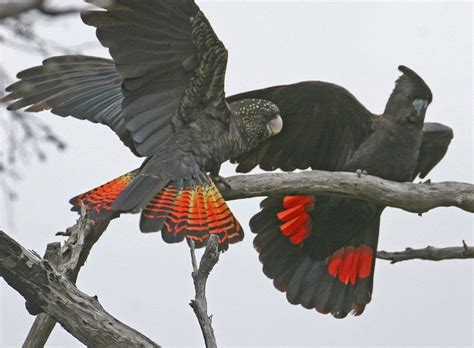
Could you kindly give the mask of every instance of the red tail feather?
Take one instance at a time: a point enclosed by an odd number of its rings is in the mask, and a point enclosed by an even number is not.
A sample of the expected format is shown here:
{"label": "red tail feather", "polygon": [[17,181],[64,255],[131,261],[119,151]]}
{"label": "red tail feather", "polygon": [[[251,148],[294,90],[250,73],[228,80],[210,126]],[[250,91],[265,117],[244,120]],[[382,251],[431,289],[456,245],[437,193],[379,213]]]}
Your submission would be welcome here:
{"label": "red tail feather", "polygon": [[281,233],[287,237],[293,245],[300,245],[310,236],[312,224],[310,215],[307,213],[314,209],[315,196],[287,196],[283,198],[282,204],[284,209],[277,213],[278,220],[282,222],[280,229]]}
{"label": "red tail feather", "polygon": [[374,257],[372,248],[366,245],[362,245],[355,248],[351,246],[339,249],[326,259],[329,274],[334,278],[338,277],[341,282],[345,284],[355,284],[357,280],[367,278],[371,275]]}
{"label": "red tail feather", "polygon": [[153,232],[161,229],[163,238],[167,243],[174,243],[182,241],[185,237],[192,239],[197,247],[204,246],[210,234],[218,234],[221,249],[226,249],[229,243],[234,243],[243,239],[243,232],[238,222],[231,212],[219,191],[212,181],[207,178],[201,183],[192,182],[178,190],[172,183],[158,194],[143,210],[141,222],[141,229],[145,232]]}
{"label": "red tail feather", "polygon": [[105,217],[110,216],[113,212],[111,207],[113,203],[119,195],[130,183],[138,173],[138,169],[119,177],[107,183],[75,197],[70,200],[70,202],[73,206],[70,210],[80,212],[83,205],[85,207],[87,215],[92,218]]}

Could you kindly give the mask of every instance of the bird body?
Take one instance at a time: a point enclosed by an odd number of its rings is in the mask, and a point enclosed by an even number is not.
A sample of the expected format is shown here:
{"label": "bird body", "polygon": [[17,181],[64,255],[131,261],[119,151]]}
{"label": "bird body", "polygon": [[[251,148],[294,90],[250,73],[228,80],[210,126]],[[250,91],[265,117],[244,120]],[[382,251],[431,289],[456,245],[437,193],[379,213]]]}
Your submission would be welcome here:
{"label": "bird body", "polygon": [[[281,169],[287,171],[309,168],[332,171],[365,172],[389,180],[401,182],[411,181],[418,175],[424,177],[444,156],[452,136],[452,129],[439,124],[424,123],[426,108],[432,99],[431,91],[424,81],[412,70],[401,65],[402,76],[398,80],[382,115],[371,114],[348,90],[334,84],[311,81],[247,92],[228,98],[229,102],[245,98],[262,98],[273,102],[279,107],[285,125],[281,133],[234,160],[239,163],[237,170],[245,173],[258,165],[265,170]],[[360,200],[328,195],[304,196],[270,196],[261,203],[262,210],[251,219],[250,226],[255,235],[254,244],[263,265],[263,272],[271,279],[278,290],[285,292],[289,302],[340,318],[346,317],[349,312],[359,316],[371,299],[380,221],[384,206]]]}
{"label": "bird body", "polygon": [[278,108],[272,103],[252,98],[229,104],[225,101],[224,83],[228,52],[216,35],[207,19],[193,0],[115,0],[111,1],[87,0],[105,11],[82,11],[81,16],[84,23],[95,27],[97,37],[104,47],[108,48],[113,60],[84,56],[64,56],[49,58],[40,66],[28,69],[18,74],[20,80],[7,88],[10,93],[4,100],[12,102],[8,109],[15,110],[28,106],[27,111],[39,111],[48,109],[61,116],[71,116],[109,125],[135,154],[146,158],[141,167],[107,183],[72,199],[73,210],[80,211],[83,205],[91,218],[102,218],[116,216],[121,213],[141,211],[140,227],[143,232],[161,231],[165,241],[172,243],[192,239],[198,248],[204,245],[210,234],[218,234],[220,247],[224,249],[243,238],[243,231],[207,172],[217,175],[221,163],[254,147],[264,140],[278,133],[282,126]]}
{"label": "bird body", "polygon": [[[26,111],[50,110],[59,116],[70,116],[108,125],[135,155],[146,158],[141,167],[72,199],[73,210],[80,211],[83,206],[90,218],[110,217],[125,212],[141,212],[140,228],[144,232],[161,231],[164,241],[171,243],[192,239],[197,247],[204,246],[210,234],[218,234],[221,250],[242,239],[244,233],[208,173],[217,175],[221,163],[229,159],[239,163],[237,170],[245,173],[258,165],[265,170],[281,169],[285,171],[308,168],[331,171],[364,171],[388,180],[403,182],[426,176],[445,154],[452,137],[451,128],[435,123],[424,123],[425,110],[432,98],[430,89],[416,73],[405,67],[399,67],[403,74],[398,80],[382,115],[373,115],[346,89],[328,82],[310,81],[247,92],[226,99],[224,89],[227,51],[193,0],[118,0],[110,1],[88,0],[106,11],[85,11],[81,15],[84,22],[95,27],[99,41],[108,48],[113,60],[79,55],[53,57],[16,75],[20,80],[7,88],[11,111],[26,107]],[[256,235],[254,242],[265,274],[272,279],[276,288],[286,293],[289,302],[342,318],[349,313],[360,315],[371,298],[380,220],[383,206],[359,200],[325,195],[271,196],[261,203],[262,210],[251,219],[250,226]]]}

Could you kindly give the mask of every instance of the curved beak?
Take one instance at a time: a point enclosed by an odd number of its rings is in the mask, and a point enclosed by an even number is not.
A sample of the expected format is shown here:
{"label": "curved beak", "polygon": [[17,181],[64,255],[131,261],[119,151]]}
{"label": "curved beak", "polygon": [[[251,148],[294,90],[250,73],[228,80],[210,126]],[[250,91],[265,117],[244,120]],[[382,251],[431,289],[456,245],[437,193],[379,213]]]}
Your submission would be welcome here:
{"label": "curved beak", "polygon": [[428,101],[423,99],[417,99],[412,103],[413,107],[417,113],[417,116],[420,116],[422,112],[426,109],[428,105]]}
{"label": "curved beak", "polygon": [[281,132],[281,131],[283,127],[283,121],[280,115],[276,115],[278,116],[274,118],[267,123],[267,128],[271,135],[272,136],[276,135]]}

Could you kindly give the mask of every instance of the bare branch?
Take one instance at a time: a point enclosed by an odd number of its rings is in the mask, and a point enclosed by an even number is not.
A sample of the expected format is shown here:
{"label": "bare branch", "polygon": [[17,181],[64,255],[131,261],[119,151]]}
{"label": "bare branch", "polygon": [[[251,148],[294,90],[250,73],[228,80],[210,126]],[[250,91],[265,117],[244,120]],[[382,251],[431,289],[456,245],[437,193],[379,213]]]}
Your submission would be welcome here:
{"label": "bare branch", "polygon": [[54,9],[47,6],[45,0],[29,0],[18,1],[12,0],[14,1],[4,1],[0,6],[0,20],[11,17],[16,17],[32,10],[36,10],[45,15],[50,16],[57,16],[74,14],[79,12],[81,10],[78,8],[68,8]]}
{"label": "bare branch", "polygon": [[[80,269],[84,264],[93,246],[97,241],[106,229],[110,221],[109,219],[99,220],[91,220],[81,216],[77,221],[75,225],[67,229],[65,233],[58,233],[70,236],[61,248],[60,243],[52,243],[47,246],[45,258],[56,271],[60,273],[67,279],[74,283],[76,282]],[[23,348],[31,348],[40,346],[44,346],[56,324],[55,320],[45,313],[41,313],[36,318],[23,345]]]}
{"label": "bare branch", "polygon": [[26,299],[28,311],[34,315],[44,311],[60,323],[70,333],[85,345],[96,347],[158,347],[158,345],[140,333],[120,322],[103,309],[97,298],[88,296],[77,289],[74,284],[55,271],[47,261],[39,258],[25,249],[5,233],[0,231],[0,276]]}
{"label": "bare branch", "polygon": [[328,194],[369,201],[382,205],[399,208],[407,211],[421,214],[437,207],[448,206],[454,206],[469,212],[474,212],[474,185],[466,183],[452,182],[430,183],[402,183],[394,182],[367,175],[360,177],[355,173],[311,171],[296,173],[278,173],[251,175],[242,175],[231,177],[225,179],[232,189],[222,187],[222,192],[225,199],[229,200],[272,195],[319,194]]}
{"label": "bare branch", "polygon": [[209,275],[219,259],[218,243],[218,239],[216,235],[211,235],[209,239],[204,253],[200,262],[199,269],[197,265],[194,248],[194,241],[190,240],[190,247],[193,270],[192,275],[195,288],[195,299],[191,301],[190,305],[193,309],[198,320],[205,342],[207,348],[216,348],[217,346],[216,340],[212,326],[212,317],[207,314],[206,284]]}
{"label": "bare branch", "polygon": [[469,247],[463,240],[463,246],[457,247],[452,247],[438,248],[430,246],[422,249],[418,249],[406,248],[405,251],[395,252],[378,251],[377,256],[379,259],[388,260],[393,264],[398,262],[417,259],[433,261],[437,261],[453,259],[474,259],[474,247]]}

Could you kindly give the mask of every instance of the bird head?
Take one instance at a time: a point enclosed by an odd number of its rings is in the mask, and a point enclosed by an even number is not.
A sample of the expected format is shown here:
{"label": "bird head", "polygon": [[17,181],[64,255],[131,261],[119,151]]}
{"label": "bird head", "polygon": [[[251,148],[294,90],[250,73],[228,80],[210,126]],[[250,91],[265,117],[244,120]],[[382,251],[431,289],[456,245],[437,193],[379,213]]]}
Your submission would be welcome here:
{"label": "bird head", "polygon": [[280,115],[280,110],[274,103],[260,99],[244,99],[231,104],[232,109],[237,119],[241,136],[246,145],[250,148],[254,147],[263,141],[281,132],[283,125],[283,121]]}
{"label": "bird head", "polygon": [[402,65],[397,68],[404,74],[397,80],[394,89],[388,101],[383,115],[391,119],[400,124],[415,125],[420,126],[424,123],[424,119],[427,107],[432,102],[432,93],[429,87],[417,73],[405,66]]}

